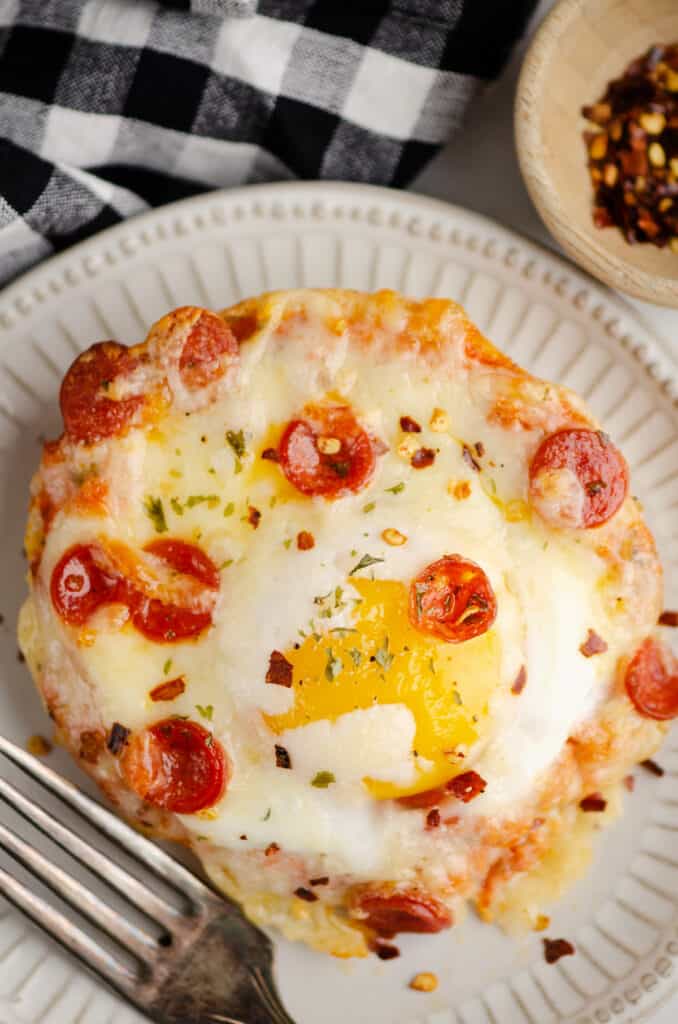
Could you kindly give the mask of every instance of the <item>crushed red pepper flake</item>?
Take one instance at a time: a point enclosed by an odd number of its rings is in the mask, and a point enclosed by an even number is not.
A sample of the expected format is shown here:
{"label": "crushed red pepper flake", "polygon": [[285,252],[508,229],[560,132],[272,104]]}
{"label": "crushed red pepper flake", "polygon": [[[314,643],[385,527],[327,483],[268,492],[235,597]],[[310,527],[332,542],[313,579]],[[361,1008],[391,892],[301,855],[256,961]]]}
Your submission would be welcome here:
{"label": "crushed red pepper flake", "polygon": [[659,616],[658,623],[661,625],[672,627],[678,627],[678,611],[666,610]]}
{"label": "crushed red pepper flake", "polygon": [[477,472],[481,471],[481,466],[474,457],[470,448],[465,442],[462,446],[462,456],[467,465],[472,469]]}
{"label": "crushed red pepper flake", "polygon": [[527,682],[527,674],[525,665],[521,665],[520,669],[511,687],[511,692],[516,695],[521,694]]}
{"label": "crushed red pepper flake", "polygon": [[110,731],[107,741],[107,749],[114,755],[118,755],[126,745],[130,734],[130,730],[119,723],[115,722]]}
{"label": "crushed red pepper flake", "polygon": [[586,796],[581,800],[579,805],[582,811],[587,812],[604,812],[607,806],[607,802],[600,792],[596,792]]}
{"label": "crushed red pepper flake", "polygon": [[151,700],[155,702],[164,701],[172,701],[182,694],[186,688],[185,679],[182,675],[173,679],[159,684],[149,691],[149,696]]}
{"label": "crushed red pepper flake", "polygon": [[329,876],[321,876],[316,878],[310,879],[310,886],[324,886],[329,884]]}
{"label": "crushed red pepper flake", "polygon": [[280,851],[280,846],[276,842],[272,842],[265,848],[265,856],[269,857]]}
{"label": "crushed red pepper flake", "polygon": [[436,453],[434,449],[423,447],[416,450],[410,460],[413,468],[418,469],[426,468],[432,465],[435,461]]}
{"label": "crushed red pepper flake", "polygon": [[258,528],[262,515],[260,511],[256,507],[252,506],[248,506],[247,521],[254,529]]}
{"label": "crushed red pepper flake", "polygon": [[485,791],[487,783],[479,774],[474,771],[470,770],[455,777],[446,784],[446,789],[455,797],[465,803],[469,802],[476,797]]}
{"label": "crushed red pepper flake", "polygon": [[563,957],[575,954],[575,948],[573,944],[567,940],[563,939],[551,939],[545,938],[542,940],[544,948],[544,959],[549,964],[553,964]]}
{"label": "crushed red pepper flake", "polygon": [[399,422],[401,431],[408,433],[420,433],[422,428],[419,423],[409,416],[401,416]]}
{"label": "crushed red pepper flake", "polygon": [[625,776],[624,781],[625,788],[630,792],[633,792],[635,788],[635,778],[632,774],[628,774],[630,775]]}
{"label": "crushed red pepper flake", "polygon": [[291,769],[291,759],[288,751],[282,745],[275,744],[276,766],[285,769]]}
{"label": "crushed red pepper flake", "polygon": [[261,458],[265,460],[274,462],[279,463],[279,455],[277,449],[272,447],[268,447],[261,452]]}
{"label": "crushed red pepper flake", "polygon": [[678,42],[668,45],[655,45],[628,65],[620,77],[609,82],[605,93],[598,102],[582,108],[582,114],[597,130],[583,132],[588,154],[588,165],[594,192],[593,219],[598,228],[617,226],[629,244],[648,243],[678,251],[678,67]]}
{"label": "crushed red pepper flake", "polygon": [[579,650],[583,656],[589,658],[597,654],[603,653],[608,650],[608,645],[594,630],[589,628],[586,639],[580,646]]}
{"label": "crushed red pepper flake", "polygon": [[485,448],[483,443],[479,441],[474,444],[475,451],[478,457],[483,457],[485,453]]}
{"label": "crushed red pepper flake", "polygon": [[383,942],[376,942],[373,948],[376,955],[380,960],[386,961],[400,957],[400,952],[399,948],[391,944]]}
{"label": "crushed red pepper flake", "polygon": [[316,902],[319,898],[317,894],[308,889],[304,887],[299,887],[293,892],[297,897],[307,902]]}
{"label": "crushed red pepper flake", "polygon": [[440,810],[437,808],[432,808],[428,813],[426,817],[426,829],[429,830],[439,827],[441,822]]}
{"label": "crushed red pepper flake", "polygon": [[315,539],[313,533],[306,531],[300,531],[297,535],[296,541],[298,549],[303,551],[312,549],[315,545]]}
{"label": "crushed red pepper flake", "polygon": [[642,767],[657,777],[664,777],[665,771],[658,763],[651,759],[646,759],[639,763]]}
{"label": "crushed red pepper flake", "polygon": [[280,651],[274,650],[270,654],[269,665],[265,679],[266,684],[278,685],[288,687],[292,687],[293,670],[293,666]]}

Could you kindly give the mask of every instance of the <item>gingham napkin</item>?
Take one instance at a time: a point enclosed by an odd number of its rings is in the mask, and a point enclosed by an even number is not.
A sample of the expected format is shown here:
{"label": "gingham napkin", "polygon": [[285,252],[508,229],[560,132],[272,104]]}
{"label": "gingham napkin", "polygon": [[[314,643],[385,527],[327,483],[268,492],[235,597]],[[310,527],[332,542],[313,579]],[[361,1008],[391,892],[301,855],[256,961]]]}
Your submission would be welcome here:
{"label": "gingham napkin", "polygon": [[458,128],[470,99],[483,82],[496,76],[536,4],[534,0],[145,0],[0,0],[0,283],[4,283],[32,263],[138,211],[214,187],[289,178],[339,179],[405,186]]}

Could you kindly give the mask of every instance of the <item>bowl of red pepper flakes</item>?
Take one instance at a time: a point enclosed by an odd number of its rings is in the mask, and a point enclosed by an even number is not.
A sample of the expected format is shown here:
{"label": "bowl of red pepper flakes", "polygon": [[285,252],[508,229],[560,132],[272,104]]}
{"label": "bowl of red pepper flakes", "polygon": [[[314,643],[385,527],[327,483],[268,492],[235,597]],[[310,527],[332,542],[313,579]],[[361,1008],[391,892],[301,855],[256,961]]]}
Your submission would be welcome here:
{"label": "bowl of red pepper flakes", "polygon": [[525,57],[516,95],[515,126],[519,161],[528,191],[542,219],[568,256],[605,284],[647,301],[678,308],[678,0],[559,0],[539,28]]}

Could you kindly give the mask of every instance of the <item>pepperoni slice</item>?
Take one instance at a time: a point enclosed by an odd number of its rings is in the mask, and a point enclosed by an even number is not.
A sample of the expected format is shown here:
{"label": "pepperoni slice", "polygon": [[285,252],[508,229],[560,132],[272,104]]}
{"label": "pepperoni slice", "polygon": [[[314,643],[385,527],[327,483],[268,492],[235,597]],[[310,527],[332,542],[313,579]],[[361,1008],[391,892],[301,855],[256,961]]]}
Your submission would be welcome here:
{"label": "pepperoni slice", "polygon": [[94,545],[76,545],[66,551],[54,568],[51,579],[51,595],[54,606],[62,619],[70,625],[79,626],[84,624],[97,609],[103,605],[119,601],[126,604],[128,595],[121,577],[113,570],[105,569],[102,564],[101,549]]}
{"label": "pepperoni slice", "polygon": [[542,519],[557,527],[590,528],[600,526],[612,517],[622,505],[628,490],[628,468],[622,455],[603,432],[587,429],[565,429],[550,435],[542,441],[533,458],[530,467],[530,500]]}
{"label": "pepperoni slice", "polygon": [[675,662],[652,638],[647,638],[641,645],[629,664],[625,676],[625,685],[627,693],[639,714],[645,717],[658,720],[666,720],[678,717],[678,673]]}
{"label": "pepperoni slice", "polygon": [[204,311],[190,331],[183,348],[179,363],[180,374],[185,385],[191,389],[203,387],[223,376],[230,361],[225,355],[232,357],[238,353],[238,343],[234,334],[227,324],[216,314]]}
{"label": "pepperoni slice", "polygon": [[436,933],[452,925],[452,915],[444,905],[429,895],[419,892],[371,892],[363,895],[359,901],[359,908],[365,916],[364,923],[378,935],[384,938],[391,938],[400,932],[421,933]]}
{"label": "pepperoni slice", "polygon": [[117,399],[110,397],[113,382],[121,375],[130,372],[137,364],[125,346],[113,341],[97,343],[79,356],[66,373],[60,389],[60,405],[66,432],[72,440],[82,442],[89,445],[122,433],[144,400],[142,396],[133,396]]}
{"label": "pepperoni slice", "polygon": [[426,567],[410,584],[409,613],[413,626],[420,631],[451,643],[463,642],[486,632],[494,622],[497,610],[496,599],[486,574],[476,563],[457,555],[447,555]]}
{"label": "pepperoni slice", "polygon": [[[189,608],[181,605],[167,604],[136,591],[133,600],[129,603],[133,624],[146,637],[156,642],[178,642],[196,637],[212,624],[212,608]],[[146,546],[145,550],[159,558],[178,573],[196,578],[210,591],[217,591],[219,586],[218,571],[207,555],[194,545],[180,540],[160,539]]]}
{"label": "pepperoni slice", "polygon": [[[134,627],[154,642],[176,642],[197,637],[211,625],[213,600],[207,603],[203,600],[198,608],[169,603],[151,597],[129,581],[113,566],[106,567],[106,554],[97,544],[74,546],[65,553],[54,568],[51,580],[51,593],[54,606],[64,621],[73,626],[83,625],[102,605],[120,602],[128,607]],[[207,555],[194,545],[180,540],[164,539],[152,542],[146,550],[163,561],[178,574],[193,577],[215,598],[219,585],[218,571]]]}
{"label": "pepperoni slice", "polygon": [[123,754],[122,769],[128,784],[147,803],[171,812],[182,814],[191,814],[215,805],[224,793],[230,772],[226,755],[221,745],[208,730],[198,723],[169,717],[132,736]]}
{"label": "pepperoni slice", "polygon": [[287,425],[279,445],[279,462],[286,477],[299,491],[310,496],[322,496],[331,499],[358,492],[367,484],[373,473],[376,462],[375,442],[359,424],[350,408],[344,405],[305,407],[303,417],[296,418]]}

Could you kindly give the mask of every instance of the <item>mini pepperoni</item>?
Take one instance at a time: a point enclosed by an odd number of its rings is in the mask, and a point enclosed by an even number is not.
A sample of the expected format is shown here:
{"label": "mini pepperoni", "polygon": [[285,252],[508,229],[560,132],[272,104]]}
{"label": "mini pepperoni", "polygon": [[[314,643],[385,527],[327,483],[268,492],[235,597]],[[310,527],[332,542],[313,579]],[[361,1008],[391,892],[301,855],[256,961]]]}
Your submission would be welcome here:
{"label": "mini pepperoni", "polygon": [[401,932],[422,933],[435,933],[451,926],[452,918],[450,911],[441,903],[429,895],[419,892],[377,892],[364,894],[359,901],[359,907],[365,916],[364,923],[379,936],[389,939]]}
{"label": "mini pepperoni", "polygon": [[129,785],[145,802],[174,813],[191,814],[210,807],[217,803],[223,794],[228,781],[229,771],[228,761],[221,745],[207,729],[195,722],[169,717],[132,736],[123,754],[122,769]]}
{"label": "mini pepperoni", "polygon": [[115,571],[103,568],[103,552],[96,545],[76,545],[67,550],[55,566],[51,578],[51,595],[54,606],[61,618],[70,625],[81,626],[103,605],[119,601],[126,602],[127,593],[119,575]]}
{"label": "mini pepperoni", "polygon": [[409,613],[412,624],[419,630],[451,643],[463,642],[484,633],[491,628],[497,613],[496,598],[486,574],[477,564],[458,555],[447,555],[427,566],[410,584]]}
{"label": "mini pepperoni", "polygon": [[238,343],[232,330],[220,317],[213,313],[204,311],[191,329],[183,348],[179,363],[180,374],[185,385],[191,389],[203,387],[223,376],[231,360],[238,352]]}
{"label": "mini pepperoni", "polygon": [[122,433],[143,401],[143,397],[135,395],[118,399],[111,397],[112,386],[116,379],[134,369],[136,362],[125,346],[112,341],[97,343],[79,356],[66,373],[60,389],[60,406],[67,435],[73,440],[91,444]]}
{"label": "mini pepperoni", "polygon": [[[176,642],[197,637],[212,624],[212,610],[203,603],[197,609],[171,604],[148,596],[129,582],[114,567],[106,568],[106,557],[102,548],[97,545],[78,545],[68,550],[54,568],[51,580],[51,593],[54,606],[64,621],[73,626],[83,625],[98,608],[118,601],[128,607],[134,626],[148,638],[157,642]],[[194,545],[183,541],[168,539],[154,541],[145,549],[162,560],[178,573],[197,579],[215,598],[219,585],[218,571],[207,555]]]}
{"label": "mini pepperoni", "polygon": [[359,424],[350,408],[343,406],[307,406],[303,416],[290,422],[283,433],[279,447],[280,464],[287,479],[301,492],[310,496],[322,496],[331,499],[358,492],[366,485],[373,474],[376,462],[376,446],[372,438]]}
{"label": "mini pepperoni", "polygon": [[573,528],[592,528],[602,525],[614,515],[623,503],[628,489],[628,468],[622,455],[603,432],[587,429],[565,429],[550,435],[542,441],[533,458],[530,467],[530,499],[540,516],[553,526]]}
{"label": "mini pepperoni", "polygon": [[644,717],[659,720],[666,720],[678,717],[678,673],[675,662],[653,639],[648,638],[641,645],[628,666],[625,677],[626,690],[637,711]]}
{"label": "mini pepperoni", "polygon": [[[130,609],[135,627],[152,641],[170,643],[195,638],[207,629],[212,624],[212,610],[203,608],[190,608],[180,605],[168,604],[137,591],[130,603]],[[145,550],[161,559],[177,572],[195,578],[211,591],[218,591],[219,577],[216,567],[200,548],[187,542],[169,539],[161,539],[148,544]]]}

